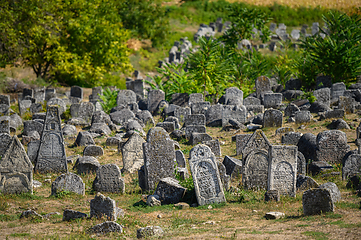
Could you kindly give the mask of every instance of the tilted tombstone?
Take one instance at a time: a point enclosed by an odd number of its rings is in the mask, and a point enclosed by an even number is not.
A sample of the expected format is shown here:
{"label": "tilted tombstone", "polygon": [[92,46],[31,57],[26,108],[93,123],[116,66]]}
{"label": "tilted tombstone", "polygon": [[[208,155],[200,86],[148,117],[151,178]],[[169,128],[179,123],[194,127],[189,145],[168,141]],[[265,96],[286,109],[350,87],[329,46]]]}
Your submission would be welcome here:
{"label": "tilted tombstone", "polygon": [[30,141],[27,146],[27,154],[29,158],[32,163],[35,163],[39,148],[40,144],[40,140],[32,140],[34,141]]}
{"label": "tilted tombstone", "polygon": [[264,114],[263,125],[264,129],[266,127],[282,127],[283,117],[283,115],[281,111],[273,109],[267,109]]}
{"label": "tilted tombstone", "polygon": [[174,112],[174,116],[178,118],[179,122],[179,123],[183,124],[187,116],[191,114],[191,108],[187,107],[178,107],[180,108],[176,108]]}
{"label": "tilted tombstone", "polygon": [[328,88],[320,88],[322,89],[315,90],[313,93],[314,97],[315,96],[317,100],[317,102],[327,105],[325,106],[330,106],[330,104],[331,90]]}
{"label": "tilted tombstone", "polygon": [[297,111],[299,112],[295,112],[295,123],[298,124],[307,123],[311,121],[312,116],[310,112],[308,111]]}
{"label": "tilted tombstone", "polygon": [[296,189],[297,166],[297,155],[298,151],[296,146],[271,146],[269,150],[269,163],[268,178],[268,182],[267,186],[268,190],[278,190],[281,195],[287,195],[295,198],[297,187]]}
{"label": "tilted tombstone", "polygon": [[227,125],[228,124],[230,119],[236,120],[237,121],[242,124],[246,122],[247,112],[247,110],[245,106],[227,105],[225,105],[222,114],[222,125],[223,127]]}
{"label": "tilted tombstone", "polygon": [[[201,143],[205,141],[209,141],[212,140],[212,137],[206,133],[194,132],[192,132],[190,137],[189,140],[189,144],[191,145],[195,145],[199,143]],[[195,127],[200,127],[198,126],[192,126]]]}
{"label": "tilted tombstone", "polygon": [[223,190],[223,186],[221,181],[215,156],[214,155],[209,147],[205,145],[196,145],[190,152],[190,157],[189,162],[194,184],[197,200],[199,205],[203,205],[208,204],[225,202],[226,201]]}
{"label": "tilted tombstone", "polygon": [[122,153],[123,165],[123,170],[121,171],[125,171],[131,173],[135,172],[141,168],[144,164],[143,151],[143,143],[145,142],[142,137],[140,137],[138,133],[134,132],[130,137],[124,144],[121,149]]}
{"label": "tilted tombstone", "polygon": [[67,166],[66,155],[63,136],[61,126],[60,114],[58,106],[48,106],[47,111],[46,117],[43,130],[41,137],[41,141],[37,158],[35,167],[35,171],[41,172],[67,172]]}
{"label": "tilted tombstone", "polygon": [[33,193],[33,166],[27,155],[23,146],[15,134],[3,155],[2,155],[0,163],[0,173],[1,179],[0,186],[0,190],[2,194],[8,194]]}
{"label": "tilted tombstone", "polygon": [[344,83],[342,82],[338,83],[336,83],[332,85],[331,90],[331,99],[338,99],[339,96],[343,96],[345,91],[346,91],[346,87]]}
{"label": "tilted tombstone", "polygon": [[42,132],[44,127],[43,124],[37,121],[31,120],[27,121],[24,121],[24,127],[23,134],[27,136],[33,131],[37,131],[41,137]]}
{"label": "tilted tombstone", "polygon": [[260,99],[262,99],[264,93],[272,90],[271,87],[270,79],[269,78],[264,76],[261,76],[257,78],[255,83],[256,91],[256,97]]}
{"label": "tilted tombstone", "polygon": [[204,97],[202,93],[193,93],[189,95],[189,103],[190,107],[193,103],[201,102],[204,102]]}
{"label": "tilted tombstone", "polygon": [[0,160],[3,157],[6,151],[9,147],[9,146],[12,141],[12,136],[11,138],[10,134],[4,133],[0,133]]}
{"label": "tilted tombstone", "polygon": [[347,158],[343,164],[342,171],[342,179],[345,180],[352,177],[352,176],[359,175],[361,174],[361,155],[359,154],[351,154],[351,155],[347,157]]}
{"label": "tilted tombstone", "polygon": [[170,177],[174,178],[175,160],[175,155],[174,142],[170,138],[167,132],[163,128],[155,127],[149,130],[147,136],[147,141],[143,145],[144,160],[145,172],[145,186],[146,190],[151,190],[155,189],[156,185],[161,178]]}
{"label": "tilted tombstone", "polygon": [[132,90],[121,90],[118,92],[117,99],[117,106],[124,105],[132,104],[133,103],[137,102],[136,95]]}
{"label": "tilted tombstone", "polygon": [[236,87],[229,87],[231,88],[227,88],[225,92],[225,104],[230,105],[234,105],[236,104],[232,104],[236,102],[238,103],[237,105],[243,105],[243,91],[241,90]]}
{"label": "tilted tombstone", "polygon": [[334,210],[334,203],[332,200],[331,194],[329,190],[327,189],[314,188],[308,190],[303,193],[302,199],[303,211],[305,216],[310,215],[314,215],[329,212],[333,212]]}
{"label": "tilted tombstone", "polygon": [[176,150],[175,152],[176,156],[176,160],[178,168],[184,168],[186,167],[186,163],[184,155],[182,151],[180,150]]}
{"label": "tilted tombstone", "polygon": [[81,87],[77,86],[72,86],[70,90],[70,97],[73,97],[80,98],[82,101],[83,97],[83,89]]}
{"label": "tilted tombstone", "polygon": [[34,98],[35,98],[37,103],[43,103],[45,99],[45,88],[41,88],[39,89],[35,89],[34,92]]}
{"label": "tilted tombstone", "polygon": [[159,103],[163,100],[165,100],[165,93],[161,90],[152,90],[148,92],[148,101],[147,103],[149,113],[150,111],[153,115],[154,114],[158,107]]}
{"label": "tilted tombstone", "polygon": [[46,89],[45,92],[45,100],[48,101],[51,99],[56,97],[56,89]]}
{"label": "tilted tombstone", "polygon": [[350,151],[350,147],[347,143],[347,138],[345,133],[339,130],[329,130],[321,132],[317,135],[316,143],[317,145],[316,155],[318,161],[324,161],[333,164],[342,164],[342,161],[346,153]]}
{"label": "tilted tombstone", "polygon": [[190,126],[194,126],[198,125],[203,126],[206,124],[205,117],[205,115],[201,114],[191,114],[185,117],[184,127]]}
{"label": "tilted tombstone", "polygon": [[186,190],[187,189],[180,185],[178,180],[169,177],[161,179],[154,193],[155,195],[159,196],[159,200],[160,200],[162,205],[167,204],[175,204],[180,202],[186,191]]}
{"label": "tilted tombstone", "polygon": [[85,185],[81,177],[73,173],[69,172],[70,173],[62,174],[56,178],[54,182],[52,182],[51,191],[51,195],[56,195],[62,191],[66,191],[73,192],[77,194],[84,195],[85,193]]}
{"label": "tilted tombstone", "polygon": [[95,191],[100,192],[122,193],[126,192],[125,191],[125,185],[124,180],[121,176],[121,172],[118,166],[114,164],[105,164],[107,165],[102,165],[97,169],[96,173],[96,177],[93,183],[93,187]]}
{"label": "tilted tombstone", "polygon": [[203,141],[202,144],[207,145],[211,150],[215,156],[221,156],[222,154],[221,155],[221,150],[220,143],[218,139],[214,139],[216,140],[211,140]]}
{"label": "tilted tombstone", "polygon": [[300,110],[295,104],[291,103],[288,105],[287,106],[284,112],[284,116],[287,117],[293,117],[297,111],[301,111]]}
{"label": "tilted tombstone", "polygon": [[172,98],[170,102],[171,104],[175,104],[175,105],[183,107],[187,107],[188,106],[189,98],[189,94],[187,93],[174,93],[173,95],[172,93]]}
{"label": "tilted tombstone", "polygon": [[297,157],[297,174],[300,174],[305,175],[306,173],[306,160],[303,154],[299,151],[298,150]]}
{"label": "tilted tombstone", "polygon": [[242,168],[243,164],[242,160],[237,159],[232,157],[226,156],[225,155],[223,162],[222,162],[226,169],[226,174],[232,177],[233,178],[239,178],[242,174]]}

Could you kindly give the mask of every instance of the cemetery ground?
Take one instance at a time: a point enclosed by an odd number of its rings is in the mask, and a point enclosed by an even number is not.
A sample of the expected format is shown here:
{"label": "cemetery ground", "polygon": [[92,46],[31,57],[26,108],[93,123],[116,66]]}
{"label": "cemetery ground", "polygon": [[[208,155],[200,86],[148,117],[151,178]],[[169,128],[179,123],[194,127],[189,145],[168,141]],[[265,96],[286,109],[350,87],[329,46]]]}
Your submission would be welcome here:
{"label": "cemetery ground", "polygon": [[[57,197],[51,196],[51,183],[60,174],[34,174],[34,179],[39,181],[44,185],[34,189],[34,194],[8,195],[0,195],[0,233],[1,239],[106,239],[114,238],[125,239],[135,239],[137,228],[153,225],[162,227],[165,233],[162,239],[236,239],[240,238],[255,239],[358,239],[361,233],[361,225],[360,198],[351,190],[346,188],[346,181],[342,181],[341,175],[334,175],[323,173],[313,177],[320,185],[329,181],[336,183],[342,193],[342,200],[336,204],[335,212],[313,216],[304,216],[302,206],[302,192],[297,192],[296,198],[282,197],[280,202],[264,202],[264,191],[245,191],[239,184],[242,179],[232,180],[231,190],[225,193],[227,203],[208,205],[183,209],[170,205],[150,207],[146,205],[146,195],[151,194],[140,191],[137,174],[128,174],[123,174],[126,184],[125,194],[105,194],[116,201],[118,207],[126,211],[124,218],[119,218],[116,222],[124,226],[123,233],[112,233],[105,235],[88,234],[91,227],[104,221],[104,219],[79,219],[68,222],[62,220],[62,213],[64,209],[71,209],[88,214],[90,201],[96,193],[91,187],[96,174],[81,175],[86,187],[86,195],[82,196],[62,191]],[[224,131],[217,127],[207,127],[207,133],[221,142],[222,157],[226,155],[236,157],[236,143],[231,141],[231,137],[244,131]],[[121,168],[123,164],[121,155],[115,147],[110,147],[105,145],[106,136],[94,139],[96,144],[104,147],[104,155],[98,158],[100,164],[114,163]],[[306,124],[304,129],[297,129],[297,125],[284,122],[283,127],[292,127],[302,133],[310,132],[314,134],[327,130],[327,125],[332,121],[330,119]],[[360,117],[356,114],[348,114],[344,120],[353,128],[345,131],[351,150],[356,149],[355,140],[355,129]],[[32,209],[42,215],[58,211],[61,215],[53,214],[48,219],[30,218],[19,219],[21,212]],[[84,147],[73,147],[75,137],[65,138],[67,156],[82,155]],[[275,136],[275,128],[264,128],[263,131],[273,145],[280,144],[280,136]],[[266,212],[276,211],[285,213],[285,217],[277,220],[268,220],[264,217]],[[192,147],[184,140],[179,143],[180,147],[187,158]],[[186,195],[184,200],[190,204],[197,202],[194,196]],[[74,173],[73,164],[68,164],[69,171]],[[335,166],[334,171],[341,171],[341,166]],[[18,129],[16,134],[20,136],[22,129]],[[154,121],[159,122],[160,118],[156,117]],[[148,132],[149,126],[143,130]]]}

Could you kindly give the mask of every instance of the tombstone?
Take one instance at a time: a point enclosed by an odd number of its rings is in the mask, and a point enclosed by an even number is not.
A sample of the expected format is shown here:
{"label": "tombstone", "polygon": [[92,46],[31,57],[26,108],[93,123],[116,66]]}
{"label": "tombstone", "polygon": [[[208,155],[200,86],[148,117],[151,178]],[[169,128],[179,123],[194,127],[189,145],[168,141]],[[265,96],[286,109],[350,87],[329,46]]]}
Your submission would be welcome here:
{"label": "tombstone", "polygon": [[191,93],[189,96],[189,104],[190,106],[194,103],[200,102],[204,102],[204,97],[202,93]]}
{"label": "tombstone", "polygon": [[124,215],[124,214],[123,210],[116,207],[116,204],[114,200],[108,197],[106,197],[100,193],[96,193],[98,194],[90,201],[90,217],[102,218],[103,217],[110,221],[117,221],[117,219],[120,215]]}
{"label": "tombstone", "polygon": [[205,145],[196,145],[190,152],[190,157],[189,162],[194,184],[197,200],[199,205],[204,205],[208,204],[225,202],[226,201],[223,190],[223,186],[221,181],[215,156],[214,155],[209,147]]}
{"label": "tombstone", "polygon": [[319,33],[319,23],[318,22],[314,22],[313,24],[312,22],[312,34],[313,36]]}
{"label": "tombstone", "polygon": [[263,128],[268,127],[282,127],[283,117],[283,115],[281,111],[273,109],[269,109],[265,111],[263,121]]}
{"label": "tombstone", "polygon": [[269,31],[270,30],[272,32],[274,32],[276,30],[277,26],[277,24],[275,23],[270,23]]}
{"label": "tombstone", "polygon": [[27,112],[28,112],[32,104],[32,101],[30,100],[20,100],[18,103],[19,107],[19,111],[21,117],[23,115]]}
{"label": "tombstone", "polygon": [[309,25],[305,24],[303,26],[302,24],[301,32],[304,36],[305,35],[307,34],[307,30],[308,26]]}
{"label": "tombstone", "polygon": [[298,150],[297,157],[297,174],[300,174],[305,175],[306,173],[306,160],[303,154],[299,151]]}
{"label": "tombstone", "polygon": [[355,109],[355,99],[354,99],[350,97],[343,96],[339,96],[338,105],[338,109],[340,109],[344,110],[346,114],[349,114],[354,113]]}
{"label": "tombstone", "polygon": [[170,138],[167,132],[163,128],[156,127],[149,129],[147,136],[147,141],[143,145],[144,160],[145,180],[145,190],[153,190],[161,178],[170,177],[174,178],[175,157],[174,142]]}
{"label": "tombstone", "polygon": [[282,102],[282,94],[280,93],[264,93],[264,97],[263,100],[264,104],[263,104],[265,108],[279,108],[281,106]]}
{"label": "tombstone", "polygon": [[32,163],[35,163],[39,148],[40,144],[40,140],[32,140],[34,141],[30,141],[27,146],[27,154],[29,158]]}
{"label": "tombstone", "polygon": [[254,148],[250,153],[246,155],[243,167],[242,176],[242,184],[245,189],[267,189],[268,168],[269,162],[268,153],[265,149]]}
{"label": "tombstone", "polygon": [[277,48],[276,42],[270,42],[269,46],[269,50],[272,52],[276,50]]}
{"label": "tombstone", "polygon": [[73,173],[69,172],[70,173],[63,174],[57,177],[53,183],[52,181],[51,191],[51,195],[58,195],[56,194],[63,192],[61,191],[66,191],[71,192],[82,195],[85,195],[85,185],[81,177]]}
{"label": "tombstone", "polygon": [[250,96],[249,96],[243,100],[243,104],[247,106],[248,105],[261,105],[261,100],[257,98]]}
{"label": "tombstone", "polygon": [[319,76],[317,77],[316,78],[316,87],[317,89],[324,88],[331,88],[332,86],[332,78],[329,76]]}
{"label": "tombstone", "polygon": [[120,193],[124,193],[125,191],[125,185],[124,180],[121,176],[121,172],[118,166],[114,164],[105,164],[107,165],[102,165],[97,169],[96,173],[96,177],[93,183],[93,187],[95,191],[100,192]]}
{"label": "tombstone", "polygon": [[174,93],[173,95],[172,93],[172,98],[170,102],[171,104],[175,104],[175,105],[183,107],[187,107],[188,106],[189,98],[189,94],[187,93]]}
{"label": "tombstone", "polygon": [[298,174],[297,177],[297,184],[296,182],[297,191],[304,191],[313,188],[318,188],[319,186],[319,184],[313,179],[311,177],[300,174]]}
{"label": "tombstone", "polygon": [[226,169],[226,174],[232,178],[235,179],[239,178],[241,176],[242,172],[243,163],[242,160],[239,160],[235,158],[229,156],[225,156],[223,162],[222,162]]}
{"label": "tombstone", "polygon": [[93,87],[92,89],[92,93],[93,94],[89,95],[89,101],[92,102],[98,102],[96,101],[100,100],[100,95],[104,94],[103,93],[103,91],[102,87]]}
{"label": "tombstone", "polygon": [[197,103],[192,103],[191,108],[192,110],[192,114],[205,114],[208,109],[209,109],[211,105],[210,102],[195,102]]}
{"label": "tombstone", "polygon": [[123,164],[123,168],[122,171],[125,171],[131,173],[135,172],[140,169],[143,164],[144,166],[143,149],[143,143],[145,142],[143,139],[138,133],[134,132],[124,144],[121,149],[122,153]]}
{"label": "tombstone", "polygon": [[35,171],[42,173],[47,172],[67,172],[66,151],[65,153],[64,141],[61,126],[60,114],[58,106],[48,106],[42,134],[41,135],[41,141],[35,167]]}
{"label": "tombstone", "polygon": [[234,140],[236,143],[236,155],[241,155],[242,153],[242,151],[245,147],[250,138],[251,138],[252,134],[241,134],[234,136]]}
{"label": "tombstone", "polygon": [[298,40],[300,37],[300,30],[298,30],[294,29],[293,31],[292,29],[291,36],[294,40]]}
{"label": "tombstone", "polygon": [[220,104],[215,104],[217,105],[211,105],[207,110],[205,114],[206,120],[206,125],[209,126],[221,126],[222,124],[222,120],[223,110],[224,106]]}
{"label": "tombstone", "polygon": [[350,151],[350,147],[347,143],[347,138],[345,133],[339,130],[329,130],[321,132],[317,135],[316,143],[317,145],[316,155],[318,161],[324,161],[333,164],[341,164],[344,157],[346,153]]}
{"label": "tombstone", "polygon": [[221,155],[221,150],[220,143],[218,139],[214,140],[211,140],[203,141],[202,144],[206,145],[211,149],[212,153],[216,156],[221,156],[222,154]]}
{"label": "tombstone", "polygon": [[303,154],[307,162],[311,159],[312,160],[316,161],[316,151],[317,147],[316,140],[317,137],[314,134],[310,133],[306,133],[302,135],[298,142],[297,147],[298,145],[298,150]]}
{"label": "tombstone", "polygon": [[74,144],[77,146],[84,146],[91,145],[95,145],[95,143],[90,132],[79,132],[76,139]]}
{"label": "tombstone", "polygon": [[343,164],[342,171],[342,179],[345,180],[346,180],[356,175],[359,176],[361,173],[361,155],[359,154],[352,154],[348,156]]}
{"label": "tombstone", "polygon": [[95,109],[94,105],[90,102],[82,102],[79,107],[78,114],[78,116],[85,120],[87,123],[91,123],[92,117],[95,111]]}
{"label": "tombstone", "polygon": [[228,125],[230,119],[232,119],[238,121],[238,122],[243,124],[246,122],[247,110],[245,106],[227,105],[225,105],[222,114],[222,127],[224,127],[227,125]]}
{"label": "tombstone", "polygon": [[78,99],[82,100],[83,98],[83,89],[81,87],[77,86],[72,86],[70,90],[70,97],[80,98]]}
{"label": "tombstone", "polygon": [[278,190],[281,195],[287,195],[292,197],[296,197],[296,187],[297,165],[297,146],[271,146],[269,150],[269,161],[268,178],[268,182],[267,186],[268,190]]}
{"label": "tombstone", "polygon": [[284,136],[283,135],[290,132],[294,132],[294,129],[290,127],[281,127],[283,128],[278,128],[275,132],[276,137],[278,135]]}
{"label": "tombstone", "polygon": [[311,121],[312,117],[311,113],[308,111],[297,111],[299,112],[295,112],[295,117],[294,115],[295,121],[296,124],[300,124],[307,123]]}
{"label": "tombstone", "polygon": [[199,125],[197,126],[191,125],[193,126],[189,126],[185,128],[185,138],[189,140],[191,139],[192,135],[192,134],[197,133],[201,133],[199,134],[206,133],[206,127],[204,126]]}
{"label": "tombstone", "polygon": [[135,115],[131,110],[127,109],[122,109],[122,110],[111,113],[109,115],[113,123],[118,125],[122,125],[126,124],[129,120],[134,118],[135,116]]}
{"label": "tombstone", "polygon": [[1,142],[0,145],[7,145],[6,149],[0,148],[2,152],[0,164],[0,174],[1,178],[0,185],[0,190],[2,194],[8,194],[33,193],[33,166],[27,155],[23,146],[20,142],[16,135],[9,141],[8,136],[1,134],[1,139],[5,142]]}
{"label": "tombstone", "polygon": [[121,90],[118,92],[117,99],[117,106],[124,105],[132,104],[133,103],[137,102],[136,95],[132,90]]}
{"label": "tombstone", "polygon": [[175,151],[177,166],[179,168],[186,168],[186,163],[184,155],[182,151],[181,150],[177,150]]}
{"label": "tombstone", "polygon": [[160,200],[162,205],[169,204],[175,204],[180,202],[186,191],[186,188],[182,187],[179,183],[179,181],[169,177],[160,180],[154,193],[155,195],[159,196],[159,200]]}
{"label": "tombstone", "polygon": [[337,99],[340,97],[338,96],[343,96],[345,91],[346,91],[346,87],[344,83],[342,82],[338,82],[340,83],[336,83],[332,85],[331,90],[331,99]]}
{"label": "tombstone", "polygon": [[0,116],[10,115],[9,114],[10,102],[10,97],[7,95],[0,95]]}
{"label": "tombstone", "polygon": [[328,212],[333,212],[334,210],[334,203],[332,200],[331,194],[329,190],[325,189],[315,188],[307,190],[303,194],[302,199],[303,211],[305,216],[311,215],[315,215]]}
{"label": "tombstone", "polygon": [[30,109],[29,109],[32,114],[41,112],[43,109],[43,108],[42,104],[38,103],[32,103],[30,107]]}
{"label": "tombstone", "polygon": [[328,182],[319,186],[320,189],[325,189],[329,190],[329,191],[331,195],[332,200],[335,204],[335,202],[339,202],[341,199],[341,194],[336,184],[332,182]]}
{"label": "tombstone", "polygon": [[325,106],[330,106],[330,104],[331,90],[328,88],[320,88],[322,89],[315,90],[313,93],[314,97],[315,96],[317,100],[317,102],[327,105]]}
{"label": "tombstone", "polygon": [[56,89],[45,89],[45,101],[48,101],[53,98],[56,98]]}
{"label": "tombstone", "polygon": [[96,158],[91,156],[85,156],[83,157],[79,157],[76,161],[74,165],[73,169],[76,169],[78,174],[80,175],[83,174],[95,173],[96,171],[100,166],[100,164]]}
{"label": "tombstone", "polygon": [[32,98],[33,98],[33,90],[31,89],[24,88],[23,90],[22,99],[24,100],[26,96],[28,96]]}
{"label": "tombstone", "polygon": [[191,108],[187,107],[183,108],[184,107],[179,107],[174,110],[174,116],[178,118],[180,124],[184,123],[185,120],[187,116],[191,114]]}
{"label": "tombstone", "polygon": [[51,105],[58,105],[59,107],[59,114],[62,115],[65,111],[67,108],[65,102],[61,99],[57,98],[53,98],[49,100],[48,99],[47,106],[47,107]]}
{"label": "tombstone", "polygon": [[284,111],[284,116],[287,117],[292,117],[294,116],[296,112],[300,111],[300,110],[295,104],[291,103],[289,103]]}
{"label": "tombstone", "polygon": [[203,126],[206,124],[205,117],[205,115],[201,114],[191,114],[187,116],[186,117],[184,123],[184,127],[190,126],[194,126],[198,125]]}
{"label": "tombstone", "polygon": [[0,134],[3,133],[11,134],[10,133],[10,117],[8,116],[1,116],[0,119]]}
{"label": "tombstone", "polygon": [[163,100],[165,100],[165,93],[161,90],[152,90],[148,92],[148,100],[147,104],[149,113],[150,111],[153,115],[155,112],[158,108],[159,103]]}
{"label": "tombstone", "polygon": [[264,76],[261,76],[257,78],[255,82],[256,92],[256,97],[259,99],[263,99],[263,96],[265,92],[268,92],[272,90],[271,87],[271,83],[269,78]]}
{"label": "tombstone", "polygon": [[99,156],[103,156],[104,155],[104,151],[102,147],[100,146],[93,145],[89,145],[85,147],[83,151],[83,156],[93,156],[95,157]]}
{"label": "tombstone", "polygon": [[227,88],[225,92],[225,104],[228,105],[243,105],[243,91],[239,89],[236,87],[229,87],[231,88]]}

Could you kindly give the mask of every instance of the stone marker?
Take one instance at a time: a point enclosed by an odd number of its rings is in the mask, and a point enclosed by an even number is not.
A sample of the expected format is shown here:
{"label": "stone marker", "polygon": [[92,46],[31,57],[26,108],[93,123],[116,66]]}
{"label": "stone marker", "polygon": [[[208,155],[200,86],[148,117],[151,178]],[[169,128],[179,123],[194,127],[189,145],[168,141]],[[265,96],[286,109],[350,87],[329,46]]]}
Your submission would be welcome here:
{"label": "stone marker", "polygon": [[342,82],[338,82],[340,83],[334,83],[331,88],[331,99],[337,99],[340,97],[338,96],[343,96],[345,91],[346,91],[346,87],[344,83]]}
{"label": "stone marker", "polygon": [[138,133],[134,132],[130,137],[124,144],[121,149],[123,162],[123,167],[122,171],[125,171],[131,173],[135,172],[140,169],[142,165],[144,165],[143,151],[143,147],[144,139],[140,137]]}
{"label": "stone marker", "polygon": [[90,232],[100,234],[104,234],[112,232],[116,232],[121,233],[123,232],[123,226],[113,221],[107,221],[102,223],[94,226],[90,229]]}
{"label": "stone marker", "polygon": [[0,119],[0,134],[3,133],[11,134],[10,133],[10,121],[11,121],[9,116],[1,116]]}
{"label": "stone marker", "polygon": [[86,157],[81,157],[77,159],[74,165],[73,169],[77,169],[77,173],[80,174],[82,174],[95,173],[100,166],[100,164],[96,158],[94,157],[88,156],[84,156]]}
{"label": "stone marker", "polygon": [[235,179],[240,177],[242,173],[242,167],[243,165],[242,160],[239,160],[235,158],[227,156],[225,156],[223,162],[224,167],[225,165],[226,170],[226,174],[230,176]]}
{"label": "stone marker", "polygon": [[145,227],[137,229],[137,238],[144,238],[159,237],[163,236],[164,232],[162,228],[158,226],[149,226]]}
{"label": "stone marker", "polygon": [[242,124],[246,122],[247,111],[246,107],[242,105],[243,106],[229,105],[225,105],[222,114],[222,127],[224,127],[229,123],[230,119],[236,120],[237,121]]}
{"label": "stone marker", "polygon": [[172,178],[168,177],[160,180],[154,193],[154,194],[159,196],[159,200],[160,200],[162,204],[174,204],[180,202],[186,191],[186,188],[182,187],[177,180],[176,180]]}
{"label": "stone marker", "polygon": [[83,218],[87,218],[88,216],[87,214],[80,212],[68,209],[65,209],[63,212],[63,221],[69,221],[74,219]]}
{"label": "stone marker", "polygon": [[[15,134],[14,136],[1,157],[0,166],[0,173],[1,179],[0,186],[0,190],[2,194],[8,194],[33,193],[33,166],[27,155],[23,146]],[[3,144],[6,145],[7,143]]]}
{"label": "stone marker", "polygon": [[319,186],[320,189],[325,189],[329,190],[329,191],[331,195],[332,200],[334,203],[340,201],[341,199],[341,194],[336,184],[332,182],[328,182]]}
{"label": "stone marker", "polygon": [[302,136],[304,134],[297,132],[289,132],[284,134],[283,134],[281,138],[281,143],[287,145],[297,145],[299,141],[299,140]]}
{"label": "stone marker", "polygon": [[349,155],[343,164],[342,171],[342,179],[345,180],[352,177],[352,176],[359,175],[361,174],[361,155],[359,154],[353,154]]}
{"label": "stone marker", "polygon": [[265,108],[274,108],[278,109],[281,106],[282,102],[282,94],[280,93],[264,93],[263,102],[265,104],[263,104]]}
{"label": "stone marker", "polygon": [[249,153],[245,159],[242,174],[242,182],[245,189],[267,189],[268,168],[269,162],[268,151],[261,149],[256,148]]}
{"label": "stone marker", "polygon": [[148,92],[148,100],[147,104],[148,108],[148,111],[154,115],[154,114],[158,108],[158,106],[161,101],[165,99],[165,93],[161,90],[152,90]]}
{"label": "stone marker", "polygon": [[106,197],[100,193],[96,193],[98,194],[90,201],[90,217],[102,218],[103,217],[110,221],[116,221],[118,217],[122,216],[123,215],[124,217],[124,212],[123,210],[116,207],[116,204],[114,200],[108,197]]}
{"label": "stone marker", "polygon": [[70,90],[70,96],[73,97],[79,98],[81,101],[83,98],[83,89],[81,87],[77,86],[72,86]]}
{"label": "stone marker", "polygon": [[65,111],[67,109],[66,104],[62,99],[56,98],[53,98],[49,99],[47,103],[47,107],[53,105],[58,105],[59,107],[58,112],[59,110],[59,115],[62,115]]}
{"label": "stone marker", "polygon": [[333,164],[341,164],[344,157],[346,153],[350,151],[350,147],[347,143],[347,138],[345,133],[339,130],[326,130],[328,131],[320,132],[317,136],[316,143],[317,145],[317,149],[316,153],[318,161],[324,161]]}
{"label": "stone marker", "polygon": [[306,174],[306,160],[304,156],[301,152],[298,151],[297,156],[297,174]]}
{"label": "stone marker", "polygon": [[312,117],[312,116],[309,111],[297,111],[299,112],[295,112],[295,120],[296,124],[298,124],[307,123],[311,121]]}
{"label": "stone marker", "polygon": [[258,129],[250,136],[248,141],[245,143],[245,147],[243,148],[241,152],[242,154],[243,160],[253,151],[257,149],[261,149],[266,151],[267,153],[271,145],[267,138],[263,132],[263,131]]}
{"label": "stone marker", "polygon": [[297,146],[271,146],[269,152],[269,161],[268,180],[268,184],[267,186],[268,190],[278,190],[281,195],[288,195],[292,197],[296,197],[296,186],[297,164]]}
{"label": "stone marker", "polygon": [[202,102],[204,101],[204,98],[202,93],[191,93],[189,96],[189,105],[191,106],[193,103]]}
{"label": "stone marker", "polygon": [[145,172],[145,186],[146,190],[153,190],[161,178],[170,177],[174,178],[175,153],[173,140],[171,140],[167,132],[163,128],[155,127],[149,130],[147,136],[147,141],[143,145],[144,160]]}
{"label": "stone marker", "polygon": [[328,212],[333,212],[334,210],[334,204],[329,190],[325,189],[315,188],[307,190],[303,193],[302,200],[303,209],[304,215],[315,215]]}
{"label": "stone marker", "polygon": [[221,150],[220,143],[218,139],[214,140],[210,140],[204,141],[201,143],[204,144],[208,146],[211,150],[215,156],[221,156],[222,154],[221,155]]}
{"label": "stone marker", "polygon": [[176,159],[176,160],[178,168],[184,168],[186,167],[186,163],[184,155],[182,151],[181,150],[177,150],[175,151]]}
{"label": "stone marker", "polygon": [[283,117],[283,115],[281,111],[273,109],[269,109],[265,111],[264,115],[263,124],[263,128],[268,127],[282,127]]}
{"label": "stone marker", "polygon": [[66,155],[63,136],[61,126],[60,114],[58,106],[48,106],[47,111],[46,117],[40,143],[39,150],[37,158],[35,167],[35,171],[42,173],[47,172],[67,172],[67,168]]}
{"label": "stone marker", "polygon": [[190,157],[189,162],[194,184],[197,200],[199,205],[203,205],[208,204],[226,202],[223,190],[223,186],[219,175],[218,168],[215,157],[211,150],[208,146],[204,145],[196,145],[190,152]]}
{"label": "stone marker", "polygon": [[302,135],[298,142],[297,147],[298,145],[298,150],[303,154],[307,162],[310,160],[316,160],[316,148],[317,150],[316,139],[317,137],[311,133],[306,133]]}
{"label": "stone marker", "polygon": [[85,193],[85,185],[81,177],[73,173],[69,172],[70,173],[63,174],[57,177],[53,183],[52,181],[51,191],[51,195],[56,195],[62,191],[66,191],[73,192],[82,195],[86,194]]}
{"label": "stone marker", "polygon": [[95,145],[95,143],[92,137],[90,132],[79,132],[75,141],[74,145],[79,146]]}
{"label": "stone marker", "polygon": [[265,194],[265,201],[276,201],[276,202],[280,201],[280,194],[278,190],[268,190]]}
{"label": "stone marker", "polygon": [[124,180],[121,176],[121,172],[118,166],[114,164],[105,164],[107,165],[102,165],[97,169],[96,173],[96,177],[93,183],[93,187],[95,191],[100,192],[122,193],[126,192],[125,191],[125,185]]}
{"label": "stone marker", "polygon": [[100,146],[92,145],[88,145],[84,148],[83,155],[84,156],[92,156],[96,157],[98,156],[102,156],[104,155],[104,151],[102,147]]}
{"label": "stone marker", "polygon": [[331,92],[329,88],[320,88],[322,89],[315,90],[313,93],[314,97],[315,96],[317,100],[317,102],[327,105],[325,106],[330,106],[330,102]]}
{"label": "stone marker", "polygon": [[128,104],[131,104],[137,102],[137,98],[135,92],[134,92],[131,90],[121,90],[118,92],[117,99],[117,106],[123,105],[128,106]]}
{"label": "stone marker", "polygon": [[231,88],[227,88],[225,92],[225,104],[228,105],[243,105],[243,91],[239,89],[236,87],[229,87]]}
{"label": "stone marker", "polygon": [[208,109],[209,109],[211,105],[210,102],[204,101],[206,102],[198,102],[192,103],[191,108],[192,114],[205,114]]}
{"label": "stone marker", "polygon": [[256,97],[259,99],[263,99],[263,96],[265,92],[268,92],[272,90],[271,87],[270,79],[269,78],[264,76],[261,76],[257,78],[255,82],[256,92]]}

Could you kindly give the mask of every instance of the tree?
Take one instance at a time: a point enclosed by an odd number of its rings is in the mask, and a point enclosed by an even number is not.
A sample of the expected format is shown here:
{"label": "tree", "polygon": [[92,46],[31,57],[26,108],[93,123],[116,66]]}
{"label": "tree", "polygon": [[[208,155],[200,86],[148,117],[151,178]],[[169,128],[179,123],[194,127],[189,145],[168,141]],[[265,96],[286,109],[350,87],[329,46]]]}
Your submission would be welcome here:
{"label": "tree", "polygon": [[[1,40],[8,52],[18,51],[18,57],[24,64],[32,67],[37,76],[49,80],[53,79],[71,85],[77,84],[82,86],[107,85],[114,85],[116,78],[112,73],[130,70],[129,52],[125,44],[130,35],[128,31],[123,28],[117,10],[117,2],[113,0],[108,1],[94,0],[34,0],[30,1],[24,0],[6,0],[1,2],[0,9],[10,17],[5,22],[9,29],[9,33],[1,36]],[[5,51],[1,51],[2,59],[15,60],[4,56]]]}

